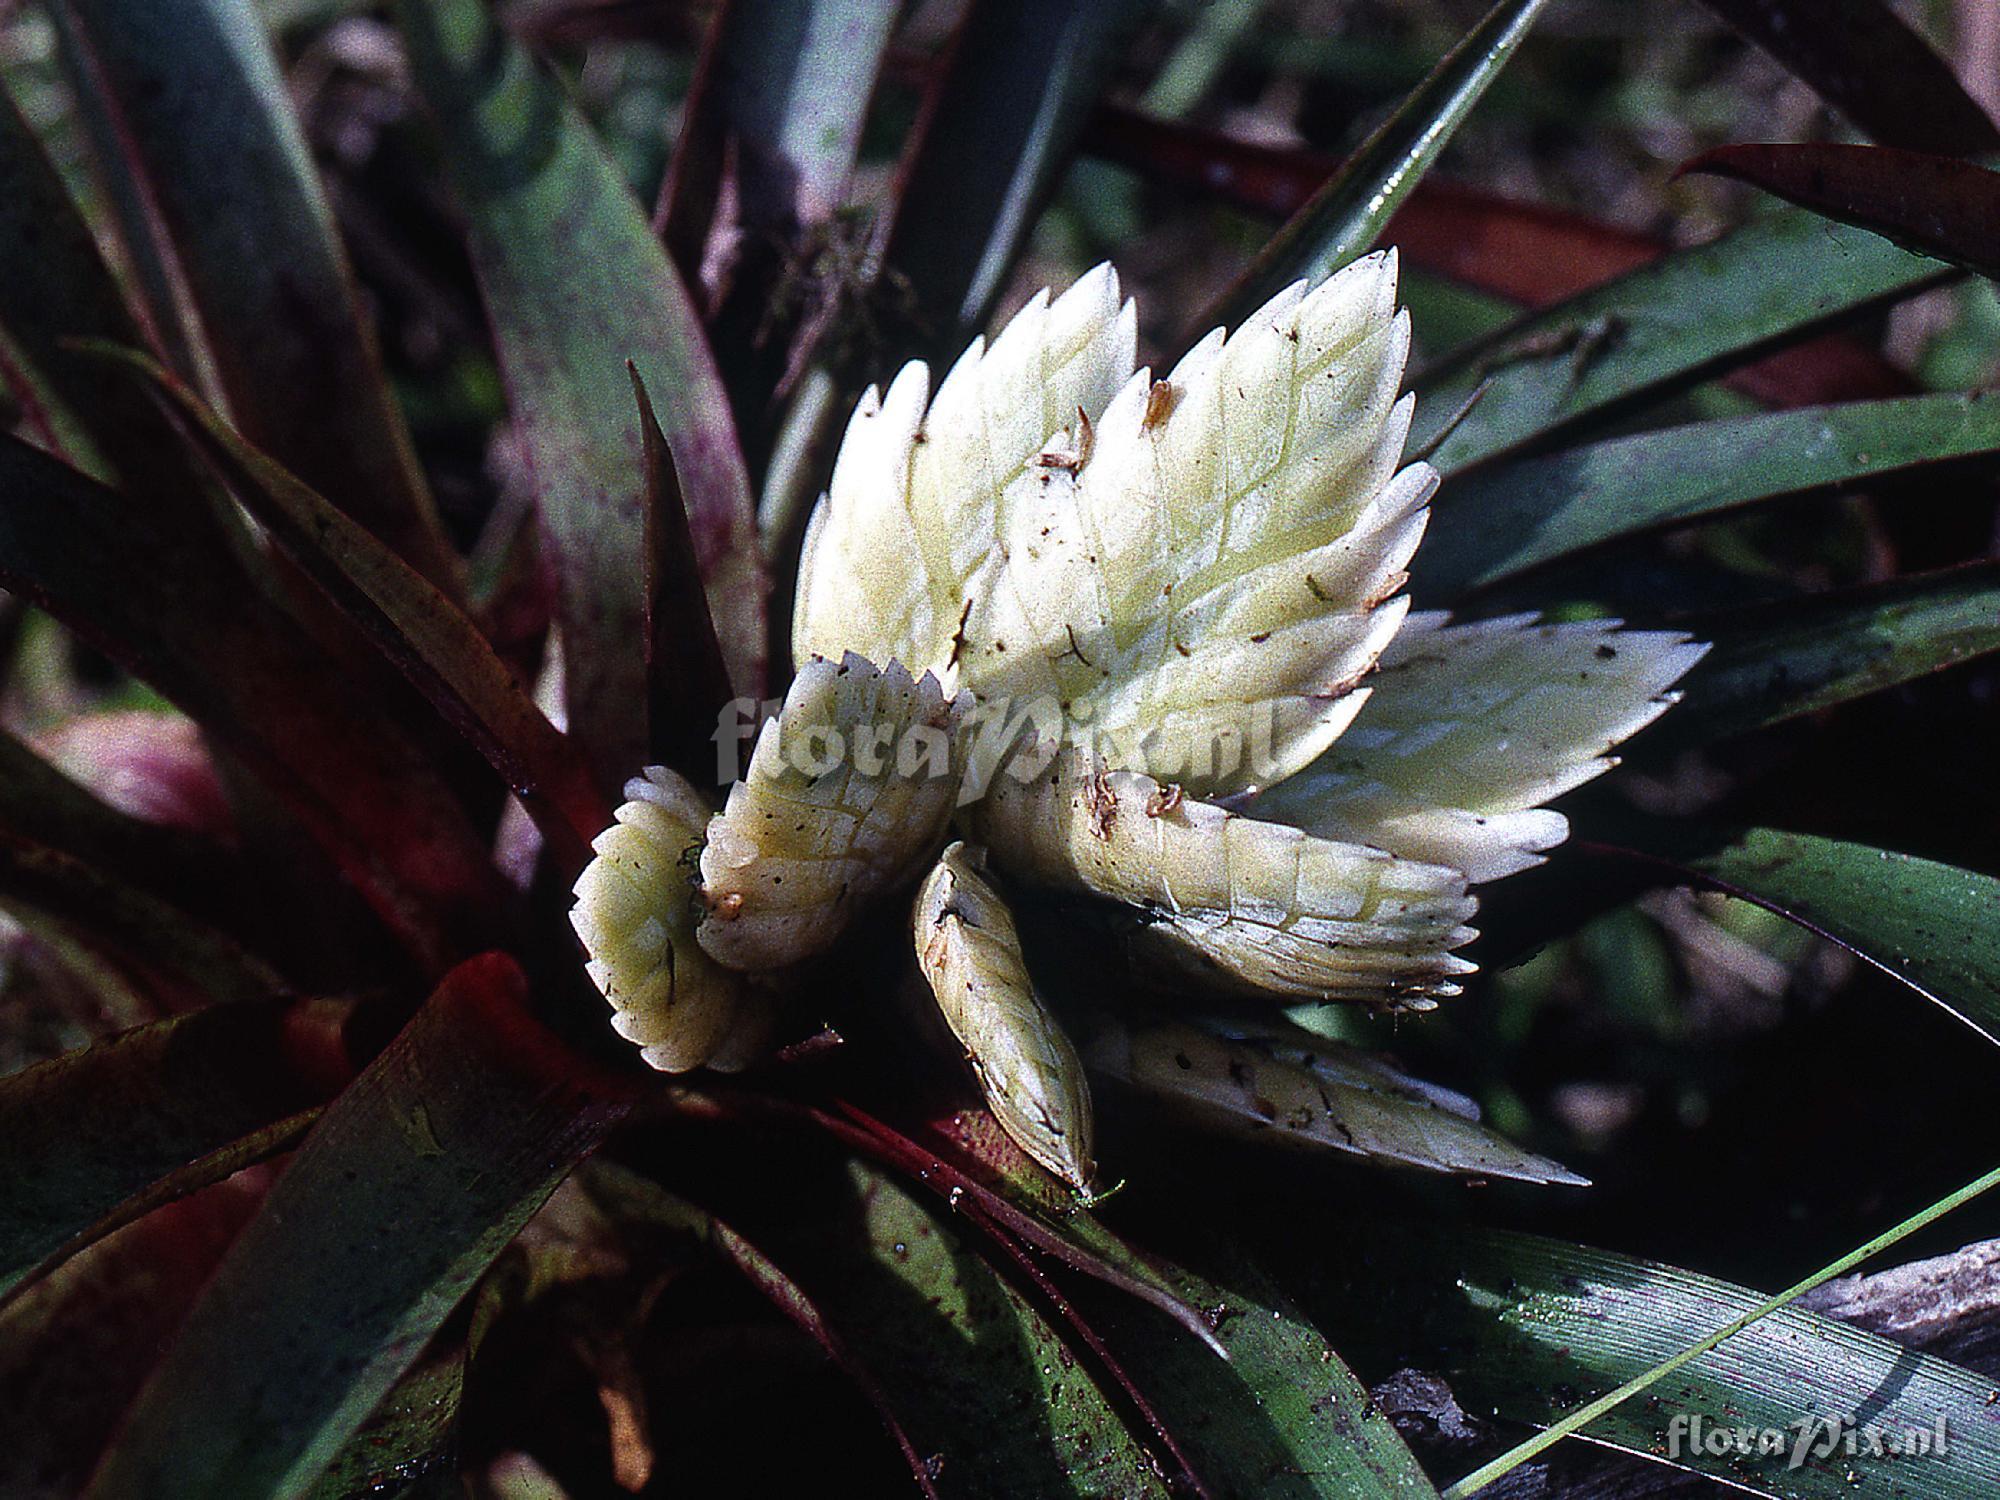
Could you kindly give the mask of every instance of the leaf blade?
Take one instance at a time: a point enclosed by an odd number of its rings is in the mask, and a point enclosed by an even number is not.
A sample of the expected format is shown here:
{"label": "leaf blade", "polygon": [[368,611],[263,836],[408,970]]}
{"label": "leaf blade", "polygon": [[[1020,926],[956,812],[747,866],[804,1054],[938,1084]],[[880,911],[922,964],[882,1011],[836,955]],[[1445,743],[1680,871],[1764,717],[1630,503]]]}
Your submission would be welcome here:
{"label": "leaf blade", "polygon": [[1414,583],[1426,598],[1443,599],[1612,540],[1772,498],[1909,471],[1928,463],[2000,452],[2000,403],[1981,395],[1943,393],[1753,415],[1660,429],[1473,471],[1444,487],[1433,503],[1434,522],[1410,567]]}
{"label": "leaf blade", "polygon": [[1483,94],[1511,58],[1546,0],[1500,0],[1381,126],[1268,242],[1237,284],[1189,327],[1195,337],[1214,327],[1235,328],[1286,285],[1301,278],[1316,284],[1365,252],[1385,230],[1393,213],[1423,178]]}
{"label": "leaf blade", "polygon": [[71,22],[58,34],[84,54],[72,72],[118,123],[119,170],[136,180],[161,216],[231,411],[246,433],[342,506],[445,592],[459,592],[459,566],[433,506],[354,289],[352,273],[260,16],[246,0],[64,0]]}
{"label": "leaf blade", "polygon": [[1711,150],[1682,165],[1681,172],[1713,175],[1748,183],[1826,217],[1871,231],[1909,250],[1991,276],[2000,275],[2000,174],[1976,163],[1950,157],[1889,148],[1833,143],[1804,145],[1764,144],[1729,145]]}
{"label": "leaf blade", "polygon": [[[1867,232],[1832,226],[1816,216],[1791,209],[1764,216],[1711,243],[1666,255],[1654,263],[1521,321],[1419,381],[1420,401],[1412,446],[1438,443],[1430,461],[1447,476],[1646,398],[1665,395],[1823,326],[1920,290],[1952,274],[1938,262],[1912,255]],[[1476,404],[1440,442],[1440,433],[1483,387]]]}
{"label": "leaf blade", "polygon": [[526,441],[541,515],[559,573],[569,719],[607,796],[637,768],[645,751],[641,507],[643,444],[623,368],[632,359],[661,401],[662,421],[677,458],[708,596],[738,688],[756,695],[763,679],[765,588],[747,477],[716,367],[685,289],[641,211],[571,102],[474,0],[404,0],[399,14],[415,77],[441,132],[449,171],[466,214],[470,249],[494,330],[512,411]]}
{"label": "leaf blade", "polygon": [[101,1466],[88,1492],[98,1499],[209,1491],[247,1497],[295,1493],[329,1464],[487,1266],[572,1167],[602,1138],[630,1104],[627,1089],[565,1051],[525,1009],[526,980],[512,960],[489,953],[452,971],[410,1025],[325,1112],[258,1214],[232,1247],[133,1408],[122,1440]]}

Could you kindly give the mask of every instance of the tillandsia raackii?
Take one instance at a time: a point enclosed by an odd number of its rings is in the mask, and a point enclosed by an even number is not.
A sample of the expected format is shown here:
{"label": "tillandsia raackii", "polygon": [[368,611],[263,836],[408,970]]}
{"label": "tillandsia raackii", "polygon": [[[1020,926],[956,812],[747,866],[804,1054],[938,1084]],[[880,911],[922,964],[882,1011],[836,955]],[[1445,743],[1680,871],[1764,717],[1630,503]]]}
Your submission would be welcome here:
{"label": "tillandsia raackii", "polygon": [[[919,964],[1000,1122],[1026,1151],[1085,1196],[1095,1189],[1085,1065],[1031,980],[1005,894],[1010,886],[1119,903],[1137,913],[1130,951],[1196,994],[1423,1010],[1458,992],[1480,884],[1535,865],[1568,831],[1546,802],[1610,767],[1609,749],[1660,715],[1705,648],[1685,635],[1518,615],[1464,623],[1412,611],[1404,589],[1438,478],[1425,461],[1404,462],[1415,398],[1400,392],[1410,341],[1391,250],[1279,293],[1231,335],[1215,329],[1162,378],[1136,366],[1134,309],[1105,265],[1056,298],[1035,296],[989,345],[976,339],[935,391],[920,361],[860,400],[804,543],[792,637],[798,675],[724,807],[700,826],[698,794],[667,772],[650,769],[578,885],[574,920],[621,1029],[669,1071],[740,1056],[745,1044],[713,1022],[719,985],[750,993],[827,949],[864,905],[906,893],[933,858],[913,915]],[[1300,1039],[1098,1012],[1083,1018],[1105,1070],[1134,1087],[1202,1099],[1255,1055],[1277,1078],[1313,1075],[1280,1055]],[[1191,1028],[1177,1069],[1148,1067],[1162,1024]]]}

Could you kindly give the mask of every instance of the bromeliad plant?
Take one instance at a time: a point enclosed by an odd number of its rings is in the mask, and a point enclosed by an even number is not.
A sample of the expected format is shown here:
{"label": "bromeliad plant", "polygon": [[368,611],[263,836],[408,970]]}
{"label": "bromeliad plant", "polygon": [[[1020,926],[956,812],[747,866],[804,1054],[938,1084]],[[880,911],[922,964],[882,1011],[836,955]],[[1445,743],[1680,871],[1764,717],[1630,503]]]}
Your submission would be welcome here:
{"label": "bromeliad plant", "polygon": [[[363,181],[326,192],[259,14],[245,0],[58,0],[38,11],[74,103],[0,118],[0,577],[40,642],[66,631],[170,703],[0,739],[0,875],[20,989],[59,1018],[40,1062],[0,1078],[0,1490],[105,1496],[766,1492],[810,1484],[937,1495],[1408,1495],[1758,1307],[1743,1287],[1486,1223],[1485,1199],[1326,1175],[1313,1153],[1574,1188],[1582,1178],[1484,1125],[1473,1101],[1352,1043],[1486,1013],[1494,970],[1651,884],[1726,889],[1849,947],[1990,1038],[2000,1033],[1992,877],[1832,838],[1661,815],[1691,802],[1674,756],[1741,738],[1734,810],[1755,818],[1786,724],[2000,647],[1992,563],[1785,598],[1718,546],[1659,590],[1654,535],[1771,499],[2000,454],[2000,415],[1974,397],[1828,388],[1826,370],[1894,375],[1858,340],[1825,361],[1768,353],[1941,281],[1947,262],[1793,209],[1671,254],[1423,178],[1543,6],[1507,0],[1338,168],[1100,103],[1143,3],[974,0],[941,52],[901,55],[892,0],[732,0],[709,19],[652,221],[562,86],[477,0],[401,0],[395,32],[361,19],[294,81],[389,55],[368,119],[422,99],[409,160],[442,165],[506,394],[499,499],[440,515],[449,455],[417,450],[361,303],[333,204],[371,255],[385,242]],[[1582,1409],[1596,1443],[1782,1496],[1846,1496],[1857,1478],[1945,1498],[2000,1484],[1984,1379],[1796,1307],[1772,1313],[1637,1402]],[[1108,265],[1028,303],[983,343],[1036,202],[1079,148],[1215,191],[1318,184],[1160,378],[1138,367],[1138,320]],[[1993,129],[1898,22],[1864,4],[1871,60],[1897,59],[1892,109],[1837,42],[1797,23],[1764,38],[1938,193],[1985,195]],[[1413,381],[1396,258],[1504,293],[1521,275],[1422,230],[1439,212],[1634,255],[1637,268],[1454,344],[1434,330]],[[1787,1429],[1802,1387],[1821,1410],[1951,1432],[1949,1458],[1811,1466],[1669,1446],[1674,1419]],[[1943,204],[1827,190],[1881,174],[1853,156],[1720,162],[1948,257],[1983,254]],[[878,199],[847,202],[872,99],[916,78],[915,127]],[[726,793],[713,777],[717,724],[782,689]],[[1653,812],[1585,791],[1616,747],[1644,762]],[[1418,1388],[1428,1431],[1472,1434],[1419,1458],[1383,1414]],[[557,44],[611,12],[575,6],[530,15],[521,34]],[[1185,80],[1225,26],[1220,5],[1162,77]],[[427,274],[392,254],[368,280],[391,300]],[[441,326],[476,326],[451,261]]]}
{"label": "bromeliad plant", "polygon": [[[806,535],[793,628],[799,676],[703,841],[693,791],[661,767],[649,770],[580,882],[574,920],[623,1032],[669,1072],[699,1065],[760,1025],[754,1009],[724,1030],[725,968],[761,976],[821,955],[863,905],[905,885],[938,848],[953,810],[978,845],[947,850],[915,908],[915,950],[998,1120],[1029,1155],[1088,1197],[1096,1168],[1084,1065],[1032,985],[1003,898],[979,871],[983,847],[1002,871],[1051,890],[1124,903],[1142,916],[1134,957],[1157,951],[1211,1004],[1223,985],[1269,1003],[1345,1001],[1418,1010],[1460,991],[1473,884],[1521,871],[1567,834],[1564,818],[1538,805],[1609,767],[1605,751],[1655,718],[1702,651],[1675,633],[1621,631],[1615,621],[1545,626],[1529,615],[1454,626],[1437,614],[1408,619],[1407,579],[1438,477],[1425,462],[1400,465],[1415,403],[1398,395],[1410,341],[1391,252],[1364,257],[1310,291],[1299,282],[1257,310],[1233,338],[1211,333],[1159,381],[1135,367],[1135,313],[1104,266],[1052,303],[1038,295],[987,348],[976,340],[931,399],[921,362],[862,397]],[[1217,1075],[1159,1063],[1173,1051],[1116,1019],[1098,1045],[1122,1081],[1171,1095],[1228,1090],[1234,1055]],[[1283,1121],[1301,1134],[1338,1126],[1330,1103]],[[936,737],[937,755],[911,756],[913,731]],[[1264,1088],[1293,1067],[1266,1056]]]}

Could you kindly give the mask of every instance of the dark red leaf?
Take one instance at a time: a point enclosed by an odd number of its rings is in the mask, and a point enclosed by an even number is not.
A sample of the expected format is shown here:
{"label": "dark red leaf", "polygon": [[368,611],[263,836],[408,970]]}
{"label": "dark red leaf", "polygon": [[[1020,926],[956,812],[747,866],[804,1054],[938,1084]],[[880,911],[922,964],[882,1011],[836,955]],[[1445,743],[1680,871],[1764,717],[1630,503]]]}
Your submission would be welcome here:
{"label": "dark red leaf", "polygon": [[611,820],[578,751],[547,718],[458,605],[375,536],[241,437],[181,382],[140,355],[122,355],[153,383],[201,456],[293,560],[501,775],[570,870],[582,867],[588,840]]}
{"label": "dark red leaf", "polygon": [[498,930],[507,896],[477,832],[433,766],[384,715],[380,702],[332,662],[295,622],[267,601],[213,544],[16,439],[0,439],[0,584],[27,597],[188,712],[279,793],[382,918],[424,966],[440,971],[482,933]]}
{"label": "dark red leaf", "polygon": [[1837,110],[1881,144],[1923,151],[1968,154],[2000,148],[2000,132],[1939,56],[1881,0],[1705,0],[1710,8],[1781,62]]}
{"label": "dark red leaf", "polygon": [[714,736],[719,712],[731,697],[731,685],[705,592],[676,465],[637,367],[628,363],[639,413],[644,450],[645,581],[644,588],[649,757],[688,776],[697,786],[707,785],[717,770]]}
{"label": "dark red leaf", "polygon": [[1690,160],[1680,171],[1716,175],[1746,182],[1826,216],[1874,231],[1910,250],[1957,264],[1989,276],[2000,275],[2000,173],[1951,157],[1892,148],[1837,144],[1745,144],[1720,147]]}
{"label": "dark red leaf", "polygon": [[[1432,176],[1419,183],[1391,221],[1382,241],[1397,245],[1406,264],[1533,308],[1551,306],[1652,261],[1667,248],[1656,239],[1545,205],[1522,202]],[[1216,198],[1262,216],[1288,217],[1340,167],[1340,159],[1314,150],[1243,141],[1211,128],[1149,117],[1125,105],[1100,105],[1084,138],[1083,148],[1200,196]],[[1849,335],[1831,334],[1785,349],[1728,374],[1724,383],[1766,405],[1788,407],[1901,395],[1915,389],[1910,380],[1873,350]]]}

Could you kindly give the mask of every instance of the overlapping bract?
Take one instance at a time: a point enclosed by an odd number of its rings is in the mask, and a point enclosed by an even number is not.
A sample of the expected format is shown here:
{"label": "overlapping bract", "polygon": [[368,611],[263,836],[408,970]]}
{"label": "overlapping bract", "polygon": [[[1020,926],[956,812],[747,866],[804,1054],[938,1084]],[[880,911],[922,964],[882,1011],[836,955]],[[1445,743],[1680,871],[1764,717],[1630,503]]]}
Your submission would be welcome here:
{"label": "overlapping bract", "polygon": [[596,856],[576,881],[571,921],[588,954],[587,973],[614,1009],[613,1028],[640,1047],[647,1063],[666,1072],[681,1072],[705,1065],[728,1070],[745,1064],[757,1049],[768,1013],[766,1001],[739,976],[711,962],[695,940],[695,910],[688,863],[700,843],[709,812],[691,786],[671,771],[654,766],[628,784],[614,823],[592,843]]}
{"label": "overlapping bract", "polygon": [[1451,953],[1473,937],[1465,876],[1457,870],[1410,860],[1371,846],[1316,838],[1287,825],[1239,816],[1180,794],[1139,773],[1111,770],[1089,757],[1067,750],[1025,786],[1003,776],[969,812],[971,826],[1022,878],[1112,899],[1140,909],[1150,925],[1139,935],[1199,974],[1236,989],[1300,1000],[1352,1000],[1419,1008],[1458,989],[1453,979],[1473,967]]}
{"label": "overlapping bract", "polygon": [[913,935],[919,966],[949,1027],[961,1043],[998,1121],[1028,1154],[1081,1193],[1089,1194],[1095,1174],[1092,1107],[1076,1050],[1031,983],[1013,916],[984,873],[984,851],[956,842],[946,849],[921,887],[913,910]]}
{"label": "overlapping bract", "polygon": [[1382,656],[1369,702],[1337,745],[1304,771],[1256,800],[1256,815],[1290,822],[1327,838],[1360,838],[1408,857],[1453,865],[1478,884],[1528,868],[1567,836],[1567,821],[1541,805],[1612,767],[1608,749],[1644,727],[1679,699],[1670,689],[1708,649],[1680,633],[1624,631],[1614,619],[1550,624],[1525,614],[1454,625],[1441,613],[1413,616]]}
{"label": "overlapping bract", "polygon": [[[1160,380],[1135,365],[1135,318],[1108,266],[1027,305],[989,345],[976,340],[931,396],[929,372],[916,362],[860,402],[806,539],[794,619],[799,677],[699,854],[700,949],[732,971],[779,970],[825,951],[866,898],[904,886],[938,850],[952,812],[984,852],[953,844],[924,883],[914,915],[918,964],[973,1062],[995,1114],[1028,1153],[1085,1193],[1090,1180],[1089,1097],[1076,1053],[1030,984],[998,876],[1123,905],[1132,915],[1132,949],[1211,990],[1422,1009],[1458,991],[1476,884],[1523,869],[1567,834],[1565,819],[1541,805],[1609,767],[1608,749],[1659,714],[1702,649],[1678,635],[1513,618],[1464,624],[1407,612],[1406,567],[1423,534],[1436,475],[1402,458],[1413,402],[1399,392],[1410,341],[1391,252],[1365,257],[1314,288],[1290,287],[1229,336],[1214,331]],[[1388,1069],[1358,1062],[1338,1078],[1327,1063],[1199,1022],[1125,1031],[1098,1026],[1097,1061],[1117,1077],[1160,1093],[1162,1037],[1210,1064],[1193,1102],[1227,1116],[1290,1100],[1292,1138],[1443,1168],[1566,1180],[1560,1169],[1507,1148]],[[942,737],[941,770],[897,764],[912,731]],[[872,765],[851,755],[861,734],[886,737]]]}
{"label": "overlapping bract", "polygon": [[[1104,266],[1052,304],[1033,300],[988,349],[975,341],[926,407],[927,370],[907,365],[884,397],[864,396],[807,539],[794,643],[799,658],[848,649],[930,670],[988,703],[1054,705],[1064,717],[1126,742],[1148,735],[1147,766],[1205,795],[1277,781],[1331,744],[1363,700],[1355,689],[1402,620],[1404,569],[1420,538],[1436,476],[1422,463],[1397,472],[1413,406],[1397,395],[1409,345],[1408,318],[1396,311],[1394,254],[1370,256],[1308,293],[1301,284],[1277,296],[1235,335],[1204,338],[1162,382],[1134,367],[1132,311]],[[1219,740],[1263,743],[1262,764],[1221,768],[1207,749]]]}
{"label": "overlapping bract", "polygon": [[801,665],[780,715],[764,724],[747,777],[732,787],[724,811],[710,822],[698,867],[707,914],[699,929],[700,944],[716,961],[738,970],[780,969],[816,955],[837,938],[851,914],[876,893],[909,882],[937,849],[955,804],[963,767],[962,702],[948,697],[930,672],[916,679],[897,661],[880,668],[850,651],[837,662],[817,658]]}

